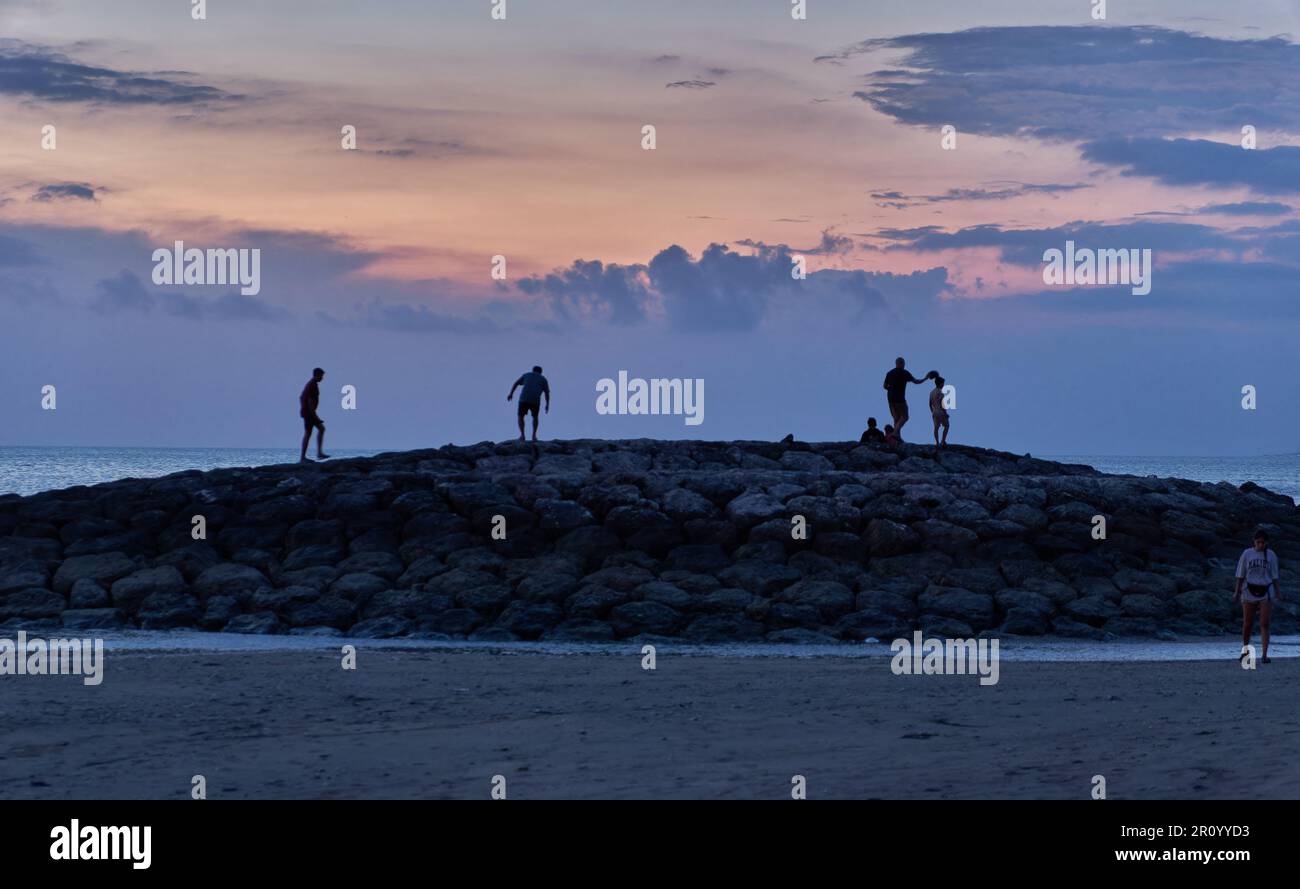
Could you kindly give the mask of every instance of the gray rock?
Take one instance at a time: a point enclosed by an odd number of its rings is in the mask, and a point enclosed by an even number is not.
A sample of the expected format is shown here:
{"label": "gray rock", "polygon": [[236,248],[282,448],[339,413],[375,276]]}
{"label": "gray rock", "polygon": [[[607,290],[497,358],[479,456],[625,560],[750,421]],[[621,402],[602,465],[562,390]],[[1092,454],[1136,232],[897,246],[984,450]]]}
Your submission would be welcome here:
{"label": "gray rock", "polygon": [[766,521],[783,515],[785,511],[783,503],[769,493],[753,492],[740,495],[727,504],[726,512],[729,519],[738,526],[747,529]]}
{"label": "gray rock", "polygon": [[711,592],[703,596],[694,602],[694,610],[703,613],[747,613],[764,601],[746,590],[731,588],[723,588]]}
{"label": "gray rock", "polygon": [[102,586],[111,584],[115,581],[133,572],[137,568],[134,561],[119,551],[99,554],[76,556],[65,559],[56,571],[53,580],[53,588],[57,593],[68,594],[76,581],[84,578],[94,581]]}
{"label": "gray rock", "polygon": [[734,564],[719,572],[718,579],[727,584],[744,589],[754,594],[770,597],[801,579],[801,575],[799,571],[791,567],[767,561],[743,561]]}
{"label": "gray rock", "polygon": [[998,606],[1009,613],[1012,609],[1024,612],[1031,612],[1043,617],[1049,617],[1056,609],[1056,605],[1052,600],[1042,594],[1028,590],[1016,589],[1005,589],[995,594],[995,600]]}
{"label": "gray rock", "polygon": [[683,620],[682,615],[674,609],[659,602],[649,601],[633,601],[612,608],[610,620],[617,635],[623,637],[646,633],[670,635],[676,632]]}
{"label": "gray rock", "polygon": [[255,614],[241,614],[234,617],[225,625],[224,632],[233,633],[259,635],[277,635],[284,634],[285,628],[274,614],[263,612]]}
{"label": "gray rock", "polygon": [[587,619],[573,619],[564,622],[545,633],[543,638],[547,641],[564,641],[593,642],[612,641],[614,637],[614,629],[606,622]]}
{"label": "gray rock", "polygon": [[731,562],[724,550],[716,544],[707,545],[688,545],[676,547],[668,552],[666,562],[670,569],[692,573],[709,574],[724,569]]}
{"label": "gray rock", "polygon": [[921,614],[919,623],[924,636],[951,639],[967,639],[976,636],[975,631],[969,624],[946,615]]}
{"label": "gray rock", "polygon": [[1150,572],[1127,569],[1122,569],[1115,574],[1114,583],[1117,588],[1125,594],[1138,593],[1143,593],[1151,595],[1163,600],[1171,599],[1179,593],[1177,583],[1170,579]]}
{"label": "gray rock", "polygon": [[1109,601],[1100,597],[1085,597],[1066,604],[1064,610],[1066,615],[1077,621],[1098,627],[1107,621],[1120,615],[1120,609]]}
{"label": "gray rock", "polygon": [[622,591],[634,590],[638,587],[655,579],[654,575],[646,569],[632,566],[619,566],[621,567],[604,568],[596,572],[584,576],[580,582],[583,586],[599,586]]}
{"label": "gray rock", "polygon": [[126,618],[118,608],[99,608],[71,609],[62,612],[61,616],[62,626],[68,629],[116,629],[122,627],[126,624]]}
{"label": "gray rock", "polygon": [[361,616],[368,618],[383,616],[400,616],[423,622],[432,619],[442,612],[452,609],[456,605],[452,595],[430,593],[424,590],[388,590],[373,595],[365,603]]}
{"label": "gray rock", "polygon": [[0,620],[15,618],[27,619],[56,618],[67,606],[67,601],[63,596],[45,589],[34,588],[9,594],[0,600]]}
{"label": "gray rock", "polygon": [[540,499],[534,503],[533,508],[538,516],[540,529],[544,532],[558,536],[578,528],[594,524],[596,520],[592,513],[585,507],[575,501],[552,499]]}
{"label": "gray rock", "polygon": [[25,561],[9,569],[0,569],[0,597],[13,592],[31,588],[41,588],[45,587],[49,578],[49,573],[41,563],[33,561]]}
{"label": "gray rock", "polygon": [[662,581],[656,581],[644,584],[636,588],[635,594],[643,600],[658,602],[680,611],[690,607],[693,600],[692,594],[671,583]]}
{"label": "gray rock", "polygon": [[368,551],[354,554],[336,566],[342,574],[363,573],[380,577],[389,582],[396,581],[407,569],[399,558],[392,553],[376,551]]}
{"label": "gray rock", "polygon": [[675,488],[664,495],[661,502],[664,513],[677,522],[683,522],[693,519],[711,518],[719,512],[712,502],[695,492],[682,488]]}
{"label": "gray rock", "polygon": [[200,620],[200,625],[206,630],[219,630],[226,626],[231,620],[241,612],[239,601],[234,596],[213,596],[206,600],[203,614]]}
{"label": "gray rock", "polygon": [[347,635],[353,638],[391,638],[406,635],[414,629],[414,625],[408,620],[398,617],[388,616],[372,618],[360,621],[352,626]]}
{"label": "gray rock", "polygon": [[1041,611],[1030,608],[1013,607],[1007,610],[1000,632],[1005,634],[1034,636],[1046,634],[1048,628],[1047,615]]}
{"label": "gray rock", "polygon": [[74,609],[93,610],[109,607],[109,596],[107,591],[99,584],[88,578],[81,578],[73,584],[70,593],[70,607]]}
{"label": "gray rock", "polygon": [[369,573],[352,573],[341,576],[329,586],[329,592],[335,595],[358,602],[364,601],[374,595],[390,588],[390,583],[383,578]]}
{"label": "gray rock", "polygon": [[994,601],[991,595],[958,588],[943,587],[932,585],[918,598],[918,605],[922,611],[945,617],[953,618],[975,627],[987,627],[992,625],[994,617]]}
{"label": "gray rock", "polygon": [[143,629],[166,629],[193,626],[198,623],[202,612],[202,607],[196,599],[185,592],[160,591],[149,594],[139,605],[136,617]]}
{"label": "gray rock", "polygon": [[496,625],[507,630],[519,638],[529,640],[538,638],[562,621],[563,613],[559,607],[549,602],[535,603],[516,601],[510,604],[497,619]]}
{"label": "gray rock", "polygon": [[1075,621],[1067,617],[1059,615],[1051,620],[1052,631],[1057,635],[1068,638],[1080,638],[1098,641],[1103,641],[1108,638],[1108,634],[1102,630],[1088,624]]}
{"label": "gray rock", "polygon": [[762,624],[739,615],[729,614],[716,614],[714,615],[703,615],[693,620],[681,635],[686,640],[705,643],[722,642],[751,641],[761,638],[764,633]]}
{"label": "gray rock", "polygon": [[926,545],[943,552],[952,554],[959,553],[971,547],[978,542],[978,535],[974,531],[938,519],[932,519],[916,523],[915,528],[921,535]]}
{"label": "gray rock", "polygon": [[833,581],[811,580],[804,580],[779,591],[776,595],[777,601],[811,607],[817,611],[823,622],[832,623],[844,614],[854,610],[855,602],[854,593],[844,585]]}
{"label": "gray rock", "polygon": [[194,582],[194,591],[199,598],[204,599],[219,595],[227,595],[239,598],[250,596],[262,587],[271,585],[266,576],[260,571],[249,566],[224,563],[212,567],[202,572]]}
{"label": "gray rock", "polygon": [[1169,602],[1147,594],[1138,593],[1124,596],[1120,604],[1123,615],[1130,617],[1153,619],[1161,619],[1167,616],[1171,610]]}
{"label": "gray rock", "polygon": [[111,587],[110,596],[113,605],[128,613],[135,613],[147,597],[155,595],[172,596],[188,596],[189,588],[179,570],[171,566],[163,566],[137,571],[114,582]]}
{"label": "gray rock", "polygon": [[440,632],[455,636],[466,636],[483,623],[483,617],[478,612],[464,608],[453,608],[438,614],[428,625]]}
{"label": "gray rock", "polygon": [[863,537],[871,556],[884,557],[893,556],[916,551],[921,545],[921,536],[905,525],[883,518],[873,518],[868,523]]}

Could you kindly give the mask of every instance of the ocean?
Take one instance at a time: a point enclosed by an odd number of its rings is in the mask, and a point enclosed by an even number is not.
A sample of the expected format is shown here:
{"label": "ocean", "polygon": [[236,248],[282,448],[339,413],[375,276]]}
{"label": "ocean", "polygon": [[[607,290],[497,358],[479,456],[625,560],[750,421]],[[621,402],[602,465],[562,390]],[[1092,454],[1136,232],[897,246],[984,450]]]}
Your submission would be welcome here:
{"label": "ocean", "polygon": [[[61,447],[0,447],[0,494],[13,493],[24,495],[78,485],[90,485],[126,478],[150,478],[192,469],[207,470],[220,468],[247,467],[297,462],[298,451],[290,448],[241,449],[237,448]],[[330,454],[335,458],[368,456],[381,452],[377,450],[331,449]]]}
{"label": "ocean", "polygon": [[[257,466],[297,461],[297,452],[290,448],[241,449],[237,448],[52,447],[8,447],[0,447],[0,494],[13,493],[24,495],[77,485],[87,485],[131,477],[155,477],[185,470]],[[1249,480],[1278,493],[1300,500],[1300,455],[1245,457],[1137,457],[1070,455],[1040,455],[1048,459],[1091,465],[1102,472],[1143,476],[1175,477],[1213,483],[1223,481],[1238,485]],[[372,456],[380,450],[332,449],[332,457]]]}

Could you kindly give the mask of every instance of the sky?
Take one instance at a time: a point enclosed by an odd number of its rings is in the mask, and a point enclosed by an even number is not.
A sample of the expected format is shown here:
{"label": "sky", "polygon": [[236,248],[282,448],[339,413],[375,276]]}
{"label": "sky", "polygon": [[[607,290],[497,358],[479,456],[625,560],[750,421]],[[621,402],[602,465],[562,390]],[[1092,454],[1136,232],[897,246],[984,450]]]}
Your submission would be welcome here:
{"label": "sky", "polygon": [[[1300,240],[1300,4],[1287,0],[1109,0],[1101,20],[1095,0],[923,0],[894,4],[808,0],[806,19],[792,18],[790,0],[507,1],[505,19],[492,18],[493,0],[439,4],[413,0],[210,0],[197,20],[190,0],[0,0],[0,445],[294,447],[301,435],[296,398],[314,365],[327,369],[321,412],[335,448],[405,448],[506,439],[516,431],[506,392],[521,372],[542,364],[554,394],[543,437],[855,440],[869,415],[888,420],[881,378],[900,354],[917,374],[937,369],[954,388],[951,440],[1026,454],[1213,455],[1289,454],[1300,448],[1296,360]],[[597,381],[623,371],[631,377],[704,380],[704,421],[597,413]],[[186,247],[260,250],[260,287],[155,283],[154,250]],[[1046,282],[1044,251],[1082,248],[1151,250],[1151,289]],[[924,387],[913,387],[909,441],[929,438]],[[342,409],[341,386],[356,387],[356,409]],[[43,386],[57,391],[56,410],[42,409]],[[344,148],[343,127],[355,127],[356,148]]]}

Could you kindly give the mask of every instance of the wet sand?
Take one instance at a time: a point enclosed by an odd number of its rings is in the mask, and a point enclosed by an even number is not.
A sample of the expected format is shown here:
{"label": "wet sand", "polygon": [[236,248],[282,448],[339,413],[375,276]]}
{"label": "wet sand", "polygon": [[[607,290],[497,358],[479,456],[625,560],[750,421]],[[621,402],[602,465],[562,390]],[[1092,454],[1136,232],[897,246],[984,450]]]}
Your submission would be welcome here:
{"label": "wet sand", "polygon": [[489,798],[494,774],[505,776],[508,798],[789,798],[792,775],[806,776],[808,798],[1089,798],[1092,775],[1105,775],[1109,798],[1300,798],[1300,708],[1296,693],[1300,658],[1279,658],[1251,673],[1238,668],[1227,643],[1223,661],[1125,663],[1002,662],[999,684],[981,688],[976,676],[894,676],[885,658],[685,657],[660,650],[656,671],[642,671],[640,652],[560,655],[466,651],[360,649],[355,672],[341,669],[338,649],[227,653],[110,652],[103,685],[87,688],[78,677],[0,677],[0,796],[7,798],[188,798],[194,774],[206,776],[208,798]]}

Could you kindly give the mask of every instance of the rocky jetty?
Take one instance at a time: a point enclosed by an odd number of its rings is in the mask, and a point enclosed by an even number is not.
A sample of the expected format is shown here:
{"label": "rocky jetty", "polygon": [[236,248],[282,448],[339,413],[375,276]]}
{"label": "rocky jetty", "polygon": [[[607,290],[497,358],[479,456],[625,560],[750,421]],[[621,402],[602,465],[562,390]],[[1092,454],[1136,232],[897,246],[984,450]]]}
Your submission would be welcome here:
{"label": "rocky jetty", "polygon": [[[606,640],[669,637],[692,641],[823,642],[906,636],[916,629],[948,637],[990,634],[1084,637],[1219,635],[1240,625],[1229,598],[1236,559],[1256,526],[1270,527],[1283,568],[1283,589],[1297,590],[1291,567],[1300,557],[1300,511],[1290,499],[1255,486],[1104,475],[1090,468],[974,448],[876,447],[845,443],[580,440],[527,445],[485,443],[322,463],[183,473],[0,499],[0,630],[197,629],[232,632],[506,640]],[[1300,610],[1287,601],[1275,613],[1275,632],[1295,632]]]}

